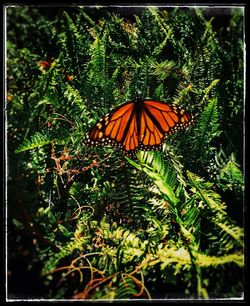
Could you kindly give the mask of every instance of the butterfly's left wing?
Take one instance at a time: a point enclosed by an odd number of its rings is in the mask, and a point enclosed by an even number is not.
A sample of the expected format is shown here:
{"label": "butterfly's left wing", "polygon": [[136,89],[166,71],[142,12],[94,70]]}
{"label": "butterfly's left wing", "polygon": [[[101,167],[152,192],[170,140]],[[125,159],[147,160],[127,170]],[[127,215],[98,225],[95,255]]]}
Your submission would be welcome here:
{"label": "butterfly's left wing", "polygon": [[138,130],[135,111],[135,105],[133,101],[124,104],[115,109],[112,113],[106,115],[100,119],[98,123],[93,126],[86,138],[85,143],[88,145],[112,145],[117,146],[121,148],[126,152],[130,152],[135,150],[138,146]]}

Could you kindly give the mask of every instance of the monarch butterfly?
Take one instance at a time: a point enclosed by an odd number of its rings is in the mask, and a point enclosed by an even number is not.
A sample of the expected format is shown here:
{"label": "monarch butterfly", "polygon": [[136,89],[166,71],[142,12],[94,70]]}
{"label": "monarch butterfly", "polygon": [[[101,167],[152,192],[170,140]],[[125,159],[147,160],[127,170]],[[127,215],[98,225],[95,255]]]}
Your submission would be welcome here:
{"label": "monarch butterfly", "polygon": [[177,106],[172,106],[165,102],[147,99],[142,99],[137,97],[134,101],[130,101],[119,106],[110,113],[107,114],[95,124],[87,135],[85,140],[85,144],[91,146],[106,144],[117,146],[123,149],[124,152],[129,154],[135,152],[139,149],[144,150],[154,150],[160,148],[166,137],[176,131],[189,126],[193,123],[194,116],[188,113],[183,109]]}

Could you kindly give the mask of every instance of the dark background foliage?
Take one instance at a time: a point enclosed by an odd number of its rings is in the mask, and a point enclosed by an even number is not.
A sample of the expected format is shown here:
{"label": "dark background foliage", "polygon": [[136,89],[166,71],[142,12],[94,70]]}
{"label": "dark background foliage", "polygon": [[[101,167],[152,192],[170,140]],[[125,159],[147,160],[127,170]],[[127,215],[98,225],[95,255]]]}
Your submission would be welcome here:
{"label": "dark background foliage", "polygon": [[[124,8],[42,7],[14,6],[7,8],[7,94],[6,101],[8,133],[8,292],[9,298],[64,298],[115,299],[218,298],[241,297],[243,290],[243,151],[243,71],[244,67],[243,48],[243,17],[241,8]],[[189,129],[170,136],[160,152],[140,152],[135,159],[127,158],[120,152],[108,147],[86,148],[83,143],[84,136],[94,122],[112,108],[134,97],[137,92],[146,97],[164,100],[172,104],[182,105],[196,116],[195,124]]]}

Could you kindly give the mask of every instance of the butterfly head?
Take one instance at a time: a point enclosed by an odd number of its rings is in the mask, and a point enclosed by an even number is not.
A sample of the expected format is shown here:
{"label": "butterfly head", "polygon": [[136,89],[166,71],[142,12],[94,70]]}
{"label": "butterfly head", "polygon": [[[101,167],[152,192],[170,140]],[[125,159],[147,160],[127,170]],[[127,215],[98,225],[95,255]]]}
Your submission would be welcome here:
{"label": "butterfly head", "polygon": [[143,99],[138,95],[136,95],[134,100],[136,104],[141,104],[143,101]]}

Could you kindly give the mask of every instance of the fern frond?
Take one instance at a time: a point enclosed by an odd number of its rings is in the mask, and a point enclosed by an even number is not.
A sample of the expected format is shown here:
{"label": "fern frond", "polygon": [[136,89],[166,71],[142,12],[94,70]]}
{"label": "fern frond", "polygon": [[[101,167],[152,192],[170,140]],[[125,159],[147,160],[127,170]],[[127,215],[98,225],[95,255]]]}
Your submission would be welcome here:
{"label": "fern frond", "polygon": [[160,81],[164,80],[170,75],[177,69],[177,66],[175,62],[173,61],[166,60],[159,63],[152,63],[151,66],[152,75],[155,75]]}
{"label": "fern frond", "polygon": [[138,292],[136,289],[136,285],[134,281],[131,277],[123,277],[122,281],[120,281],[117,289],[116,289],[114,298],[117,299],[126,299],[129,297],[135,296]]}
{"label": "fern frond", "polygon": [[231,190],[235,190],[239,192],[243,192],[244,188],[244,182],[243,175],[238,166],[233,160],[229,160],[227,164],[221,169],[219,176],[219,183],[218,185],[224,190],[228,189]]}
{"label": "fern frond", "polygon": [[229,223],[229,221],[219,222],[216,220],[212,221],[225,232],[233,238],[239,245],[243,246],[244,244],[243,237],[244,239],[244,234],[243,229],[239,227],[234,225],[234,224]]}
{"label": "fern frond", "polygon": [[216,266],[221,265],[232,264],[233,263],[242,268],[244,264],[244,257],[242,253],[235,253],[222,256],[210,256],[203,254],[199,253],[201,254],[197,254],[197,263],[198,263],[200,267],[218,267]]}
{"label": "fern frond", "polygon": [[[179,248],[166,246],[164,248],[160,245],[158,250],[156,254],[152,256],[148,256],[141,264],[144,269],[148,266],[153,266],[160,263],[161,270],[167,269],[169,265],[176,264],[176,274],[180,272],[181,269],[190,270],[192,262],[189,251],[183,247]],[[201,267],[215,267],[219,265],[222,265],[234,263],[240,267],[242,267],[244,263],[244,259],[243,254],[239,253],[235,253],[222,256],[209,256],[203,253],[197,252],[192,253],[195,257],[197,265]]]}
{"label": "fern frond", "polygon": [[29,141],[29,139],[25,139],[21,145],[15,150],[15,153],[19,153],[22,152],[36,148],[42,147],[46,145],[50,144],[53,142],[57,143],[55,144],[65,145],[67,140],[66,139],[65,137],[61,137],[60,139],[59,137],[53,138],[56,136],[54,135],[50,133],[43,134],[39,132],[37,132],[32,136],[31,137]]}
{"label": "fern frond", "polygon": [[219,212],[220,214],[225,215],[226,213],[225,208],[226,208],[224,203],[222,203],[220,195],[211,189],[212,185],[211,183],[206,182],[201,178],[194,174],[189,171],[187,171],[187,175],[189,182],[193,188],[191,190],[193,193],[195,198],[201,200],[205,204],[207,204],[210,209],[215,212]]}
{"label": "fern frond", "polygon": [[127,158],[126,158],[129,162],[130,163],[143,171],[153,180],[154,184],[158,187],[160,191],[166,199],[167,200],[171,202],[174,206],[178,201],[176,197],[172,187],[167,183],[165,177],[157,172],[156,170],[149,166],[145,164],[142,167],[134,162]]}

